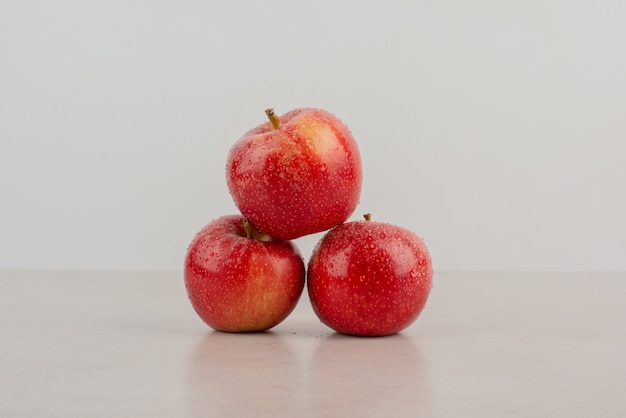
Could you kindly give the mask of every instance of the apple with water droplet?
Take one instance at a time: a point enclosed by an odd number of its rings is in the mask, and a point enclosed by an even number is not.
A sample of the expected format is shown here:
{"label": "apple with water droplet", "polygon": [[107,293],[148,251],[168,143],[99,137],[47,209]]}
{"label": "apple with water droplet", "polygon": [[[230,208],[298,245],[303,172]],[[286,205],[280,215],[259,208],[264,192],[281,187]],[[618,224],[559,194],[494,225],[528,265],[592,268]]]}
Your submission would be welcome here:
{"label": "apple with water droplet", "polygon": [[277,116],[272,109],[265,110],[269,120],[245,133],[233,146],[228,155],[226,169],[227,186],[238,210],[260,230],[277,239],[288,240],[327,230],[346,221],[354,211],[359,201],[362,182],[362,166],[357,144],[347,126],[335,116],[324,110],[312,108],[299,108]]}
{"label": "apple with water droplet", "polygon": [[313,309],[322,322],[340,333],[361,336],[383,336],[397,333],[412,324],[423,310],[431,290],[433,273],[431,257],[422,239],[409,230],[396,225],[372,221],[367,214],[365,220],[344,223],[328,232],[315,246],[308,265],[307,286],[309,296]]}
{"label": "apple with water droplet", "polygon": [[195,311],[204,322],[216,330],[232,332],[250,332],[267,330],[282,322],[294,309],[304,289],[305,277],[304,261],[297,247],[291,242],[277,240],[257,230],[252,223],[240,215],[227,215],[212,221],[197,233],[189,246],[185,257],[184,270],[185,287],[190,301]]}

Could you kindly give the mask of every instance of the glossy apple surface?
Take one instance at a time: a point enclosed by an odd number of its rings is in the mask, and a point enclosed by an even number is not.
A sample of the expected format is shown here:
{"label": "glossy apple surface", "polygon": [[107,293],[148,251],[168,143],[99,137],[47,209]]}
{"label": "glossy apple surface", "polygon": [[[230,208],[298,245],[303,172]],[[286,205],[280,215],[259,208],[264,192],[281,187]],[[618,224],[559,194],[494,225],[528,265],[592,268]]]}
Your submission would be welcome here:
{"label": "glossy apple surface", "polygon": [[184,268],[184,279],[187,293],[194,310],[205,323],[216,330],[234,332],[262,331],[272,328],[286,318],[295,307],[304,288],[305,272],[304,262],[296,246],[290,242],[275,240],[264,234],[260,234],[252,229],[250,224],[245,225],[245,219],[239,215],[229,215],[214,220],[197,233],[187,250]]}
{"label": "glossy apple surface", "polygon": [[328,232],[314,248],[308,267],[307,286],[313,309],[322,322],[340,333],[363,336],[380,336],[394,334],[404,329],[414,322],[424,307],[431,289],[433,272],[431,258],[423,241],[411,231],[395,225],[371,221],[355,221],[343,224]]}
{"label": "glossy apple surface", "polygon": [[277,239],[288,240],[329,229],[344,222],[354,211],[359,201],[362,181],[362,166],[357,144],[347,127],[336,117],[324,110],[311,108],[294,109],[278,118],[270,108],[267,112],[270,120],[245,133],[232,147],[227,158],[226,177],[228,187],[238,210],[260,230]]}

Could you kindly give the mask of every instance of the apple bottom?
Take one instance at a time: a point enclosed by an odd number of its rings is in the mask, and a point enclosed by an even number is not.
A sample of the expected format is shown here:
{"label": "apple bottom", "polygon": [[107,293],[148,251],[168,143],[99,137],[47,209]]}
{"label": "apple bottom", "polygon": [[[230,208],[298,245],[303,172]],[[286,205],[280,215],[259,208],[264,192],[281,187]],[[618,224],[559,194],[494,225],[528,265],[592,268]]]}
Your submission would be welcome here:
{"label": "apple bottom", "polygon": [[[409,326],[416,320],[426,304],[426,298],[413,295],[408,295],[390,300],[386,296],[384,300],[375,294],[370,297],[340,297],[336,298],[325,296],[333,301],[329,303],[312,302],[313,311],[323,323],[339,333],[356,336],[373,337],[392,335],[400,332]],[[321,299],[313,294],[312,300]]]}
{"label": "apple bottom", "polygon": [[248,235],[244,226],[244,218],[239,215],[230,215],[215,220],[202,229],[194,238],[188,249],[185,261],[185,286],[192,306],[200,318],[208,325],[216,330],[230,332],[250,332],[267,330],[282,322],[294,309],[303,290],[305,273],[304,262],[297,248],[290,242],[273,240],[269,236],[260,240]]}

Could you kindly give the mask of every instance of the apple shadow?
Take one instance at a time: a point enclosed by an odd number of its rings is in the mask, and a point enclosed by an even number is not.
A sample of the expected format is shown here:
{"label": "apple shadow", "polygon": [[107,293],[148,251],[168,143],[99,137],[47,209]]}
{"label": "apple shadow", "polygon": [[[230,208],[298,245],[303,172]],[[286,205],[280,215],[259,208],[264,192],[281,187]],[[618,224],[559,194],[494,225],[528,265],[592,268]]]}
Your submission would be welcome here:
{"label": "apple shadow", "polygon": [[185,396],[187,415],[194,417],[221,416],[258,416],[260,411],[273,416],[281,416],[290,411],[297,411],[301,406],[300,401],[291,392],[303,384],[304,380],[301,364],[290,345],[285,341],[285,337],[269,331],[253,333],[231,333],[212,331],[199,341],[189,356],[186,377],[186,389]]}
{"label": "apple shadow", "polygon": [[315,410],[315,416],[325,416],[331,412],[333,416],[357,416],[361,410],[368,416],[386,416],[391,411],[402,411],[404,416],[427,416],[430,402],[428,378],[426,366],[418,347],[412,339],[402,334],[380,337],[361,337],[349,336],[336,333],[322,339],[313,356],[309,372],[308,395],[307,403],[311,409]]}

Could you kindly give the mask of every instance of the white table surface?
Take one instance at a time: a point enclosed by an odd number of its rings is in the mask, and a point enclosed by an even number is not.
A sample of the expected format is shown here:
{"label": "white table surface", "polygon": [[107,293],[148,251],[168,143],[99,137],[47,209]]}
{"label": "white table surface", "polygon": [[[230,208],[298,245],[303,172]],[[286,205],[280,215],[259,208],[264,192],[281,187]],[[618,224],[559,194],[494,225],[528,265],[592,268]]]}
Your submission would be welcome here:
{"label": "white table surface", "polygon": [[269,333],[231,334],[211,331],[196,317],[186,297],[180,272],[35,271],[0,271],[0,417],[469,417],[626,417],[626,273],[435,273],[433,294],[420,318],[400,335],[378,338],[361,338],[338,335],[319,322],[312,311],[305,293],[295,313]]}

